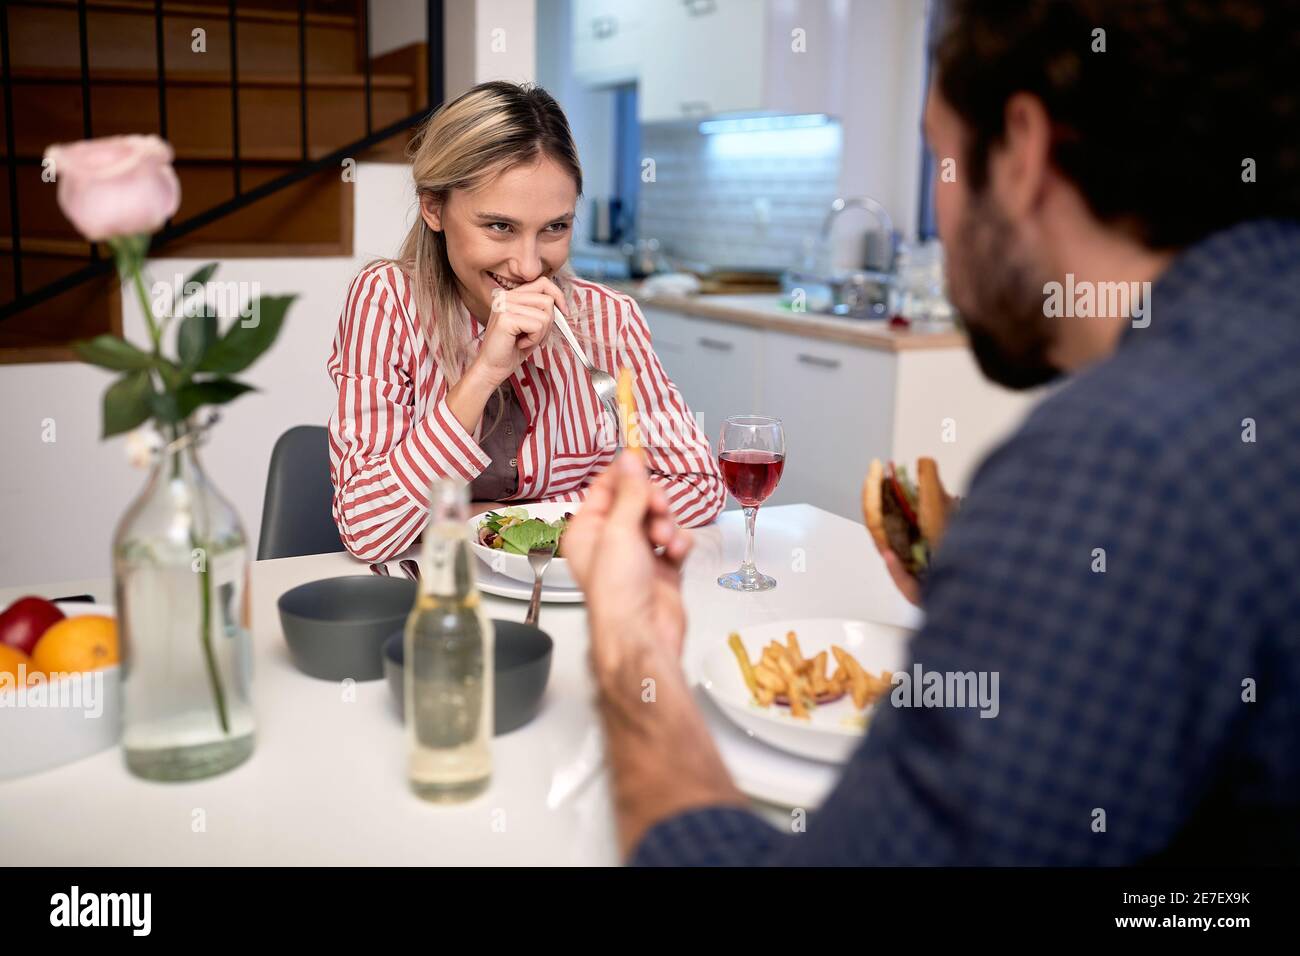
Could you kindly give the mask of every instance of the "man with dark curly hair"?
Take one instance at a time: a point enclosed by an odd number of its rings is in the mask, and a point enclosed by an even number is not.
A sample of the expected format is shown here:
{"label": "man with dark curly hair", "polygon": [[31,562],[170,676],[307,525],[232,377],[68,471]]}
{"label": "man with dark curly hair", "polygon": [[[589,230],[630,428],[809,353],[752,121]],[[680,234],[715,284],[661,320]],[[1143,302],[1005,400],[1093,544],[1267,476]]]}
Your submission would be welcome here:
{"label": "man with dark curly hair", "polygon": [[[898,584],[926,610],[911,655],[930,672],[999,674],[1000,706],[992,720],[971,708],[882,706],[835,789],[801,834],[780,833],[753,815],[724,768],[676,660],[685,624],[676,570],[690,546],[631,455],[598,479],[565,544],[589,599],[591,641],[623,850],[640,864],[1068,864],[1296,862],[1300,857],[1300,286],[1300,16],[1294,3],[1218,0],[1170,4],[1130,0],[956,1],[938,40],[924,127],[941,175],[934,198],[951,294],[985,375],[1014,388],[1066,378],[981,466],[920,587],[891,554],[882,555]],[[639,702],[644,678],[656,679],[654,707]]]}

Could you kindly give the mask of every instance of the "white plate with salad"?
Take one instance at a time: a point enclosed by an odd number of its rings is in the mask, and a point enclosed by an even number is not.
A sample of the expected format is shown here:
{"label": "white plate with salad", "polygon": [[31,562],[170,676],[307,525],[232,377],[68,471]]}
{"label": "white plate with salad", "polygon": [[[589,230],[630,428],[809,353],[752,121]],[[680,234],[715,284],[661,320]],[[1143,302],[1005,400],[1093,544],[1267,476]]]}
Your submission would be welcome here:
{"label": "white plate with salad", "polygon": [[563,535],[567,522],[578,504],[570,502],[543,502],[526,505],[500,508],[476,516],[470,520],[469,533],[471,547],[492,571],[532,587],[534,575],[527,558],[528,549],[540,544],[557,543],[557,550],[544,575],[543,582],[545,588],[577,589],[577,584],[563,555]]}

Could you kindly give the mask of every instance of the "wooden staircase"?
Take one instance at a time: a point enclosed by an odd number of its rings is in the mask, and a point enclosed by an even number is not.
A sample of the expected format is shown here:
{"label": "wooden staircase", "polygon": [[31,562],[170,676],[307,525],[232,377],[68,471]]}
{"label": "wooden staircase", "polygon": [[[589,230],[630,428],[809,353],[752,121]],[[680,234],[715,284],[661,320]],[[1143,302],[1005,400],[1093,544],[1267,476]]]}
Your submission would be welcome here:
{"label": "wooden staircase", "polygon": [[[386,140],[366,144],[367,136],[423,111],[428,103],[427,43],[417,42],[367,62],[368,26],[362,0],[239,0],[233,7],[227,0],[85,0],[10,0],[6,5],[13,129],[23,293],[28,294],[95,261],[91,250],[58,209],[55,184],[42,182],[40,159],[48,144],[78,140],[90,136],[159,132],[174,146],[183,202],[172,223],[182,223],[350,144],[363,144],[350,159],[404,162],[410,124]],[[353,196],[339,163],[334,163],[155,248],[153,255],[206,257],[351,255]],[[68,341],[106,331],[120,332],[118,284],[111,272],[0,320],[0,363],[73,360]],[[0,138],[0,268],[0,308],[15,300],[12,212],[5,136]],[[0,125],[10,121],[0,97]]]}

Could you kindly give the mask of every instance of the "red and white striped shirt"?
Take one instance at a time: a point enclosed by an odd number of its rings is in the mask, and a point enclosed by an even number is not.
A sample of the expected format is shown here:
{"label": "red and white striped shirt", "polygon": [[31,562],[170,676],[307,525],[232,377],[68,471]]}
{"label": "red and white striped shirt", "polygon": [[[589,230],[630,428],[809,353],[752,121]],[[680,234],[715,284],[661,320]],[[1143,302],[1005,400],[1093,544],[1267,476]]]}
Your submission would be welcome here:
{"label": "red and white striped shirt", "polygon": [[[427,524],[430,483],[434,477],[454,477],[470,482],[492,462],[476,441],[485,423],[468,433],[446,405],[446,376],[428,349],[416,317],[414,291],[401,268],[378,263],[361,271],[349,288],[327,369],[338,389],[338,402],[328,424],[334,517],[346,548],[356,557],[367,562],[385,561],[409,548]],[[632,367],[647,463],[654,481],[665,489],[674,518],[685,528],[710,523],[724,508],[726,491],[708,441],[652,349],[649,328],[634,299],[595,283],[569,278],[573,296],[591,318],[589,356],[594,366],[616,375],[618,366]],[[584,369],[562,341],[537,348],[510,379],[530,423],[517,455],[518,487],[512,501],[581,501],[588,484],[616,454],[614,425],[603,411]],[[481,340],[471,343],[471,356]]]}

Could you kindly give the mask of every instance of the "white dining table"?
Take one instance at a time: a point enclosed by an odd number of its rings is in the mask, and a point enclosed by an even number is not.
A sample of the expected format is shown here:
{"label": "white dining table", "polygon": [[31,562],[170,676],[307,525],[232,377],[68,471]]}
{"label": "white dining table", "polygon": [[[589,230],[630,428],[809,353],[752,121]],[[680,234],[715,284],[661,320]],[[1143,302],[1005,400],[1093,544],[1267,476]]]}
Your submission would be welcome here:
{"label": "white dining table", "polygon": [[[587,660],[586,614],[584,605],[543,603],[539,624],[555,641],[551,676],[539,715],[527,726],[493,739],[493,780],[483,795],[453,807],[427,804],[410,793],[405,778],[406,742],[397,710],[384,680],[357,683],[348,694],[339,683],[305,677],[290,661],[277,613],[277,597],[301,583],[341,575],[370,573],[365,564],[342,552],[254,562],[251,582],[257,743],[251,759],[221,776],[185,783],[151,783],[129,775],[118,747],[31,776],[0,782],[0,865],[611,865],[619,863],[607,777],[599,761],[600,739]],[[762,509],[757,522],[757,565],[779,582],[774,591],[741,594],[718,587],[716,577],[739,566],[745,540],[742,512],[726,511],[714,524],[695,530],[695,546],[682,573],[689,622],[682,663],[694,681],[700,654],[739,627],[799,618],[838,617],[916,627],[921,616],[896,591],[861,524],[800,503]],[[0,589],[0,607],[27,593],[52,598],[88,592],[105,604],[113,599],[109,579],[25,585]],[[523,601],[484,596],[490,617],[522,621],[527,607]],[[717,737],[738,733],[716,709],[706,714]],[[776,822],[790,810],[761,800],[755,808]],[[803,773],[796,759],[788,773]]]}

